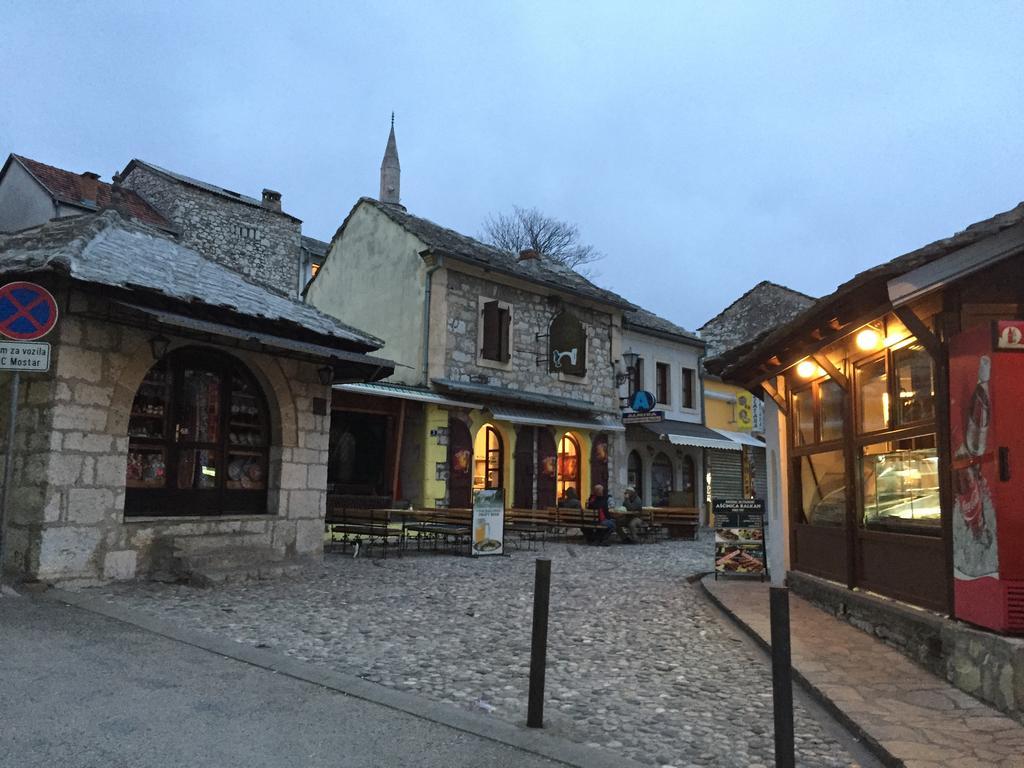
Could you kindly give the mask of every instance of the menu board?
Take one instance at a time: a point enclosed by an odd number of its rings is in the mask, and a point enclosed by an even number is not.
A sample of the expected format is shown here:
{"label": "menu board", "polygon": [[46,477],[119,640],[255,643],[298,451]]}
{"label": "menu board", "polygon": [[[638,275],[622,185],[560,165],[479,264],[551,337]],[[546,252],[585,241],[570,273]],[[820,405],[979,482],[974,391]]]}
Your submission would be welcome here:
{"label": "menu board", "polygon": [[715,578],[720,574],[757,575],[763,580],[767,570],[767,562],[764,538],[764,501],[760,499],[713,499],[715,541]]}
{"label": "menu board", "polygon": [[471,553],[475,556],[498,555],[503,554],[504,508],[504,497],[502,489],[474,490],[471,538]]}

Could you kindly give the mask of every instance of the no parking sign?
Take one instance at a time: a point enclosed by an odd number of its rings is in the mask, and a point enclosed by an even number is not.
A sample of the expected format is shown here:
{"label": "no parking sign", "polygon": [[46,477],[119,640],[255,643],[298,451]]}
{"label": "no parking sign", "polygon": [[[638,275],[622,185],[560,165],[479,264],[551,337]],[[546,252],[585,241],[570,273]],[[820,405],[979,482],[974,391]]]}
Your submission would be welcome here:
{"label": "no parking sign", "polygon": [[42,338],[51,331],[57,322],[58,314],[57,304],[53,296],[43,287],[33,283],[19,281],[6,284],[0,288],[0,335],[20,341],[28,341]]}

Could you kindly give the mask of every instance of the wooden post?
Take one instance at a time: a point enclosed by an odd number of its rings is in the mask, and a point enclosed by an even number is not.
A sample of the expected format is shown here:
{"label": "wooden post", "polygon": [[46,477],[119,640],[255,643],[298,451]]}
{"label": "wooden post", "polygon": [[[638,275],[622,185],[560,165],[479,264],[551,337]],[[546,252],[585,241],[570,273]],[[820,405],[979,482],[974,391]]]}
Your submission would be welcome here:
{"label": "wooden post", "polygon": [[393,463],[393,467],[391,489],[391,497],[393,502],[399,498],[400,484],[400,469],[402,445],[404,434],[404,429],[405,409],[406,403],[405,399],[401,399],[396,436],[395,451]]}

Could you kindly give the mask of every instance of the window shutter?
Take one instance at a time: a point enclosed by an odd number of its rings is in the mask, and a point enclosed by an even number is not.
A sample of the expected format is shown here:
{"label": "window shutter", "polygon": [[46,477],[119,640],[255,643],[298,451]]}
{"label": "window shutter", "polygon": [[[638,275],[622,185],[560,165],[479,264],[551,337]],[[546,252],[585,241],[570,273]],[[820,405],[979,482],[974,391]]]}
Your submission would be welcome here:
{"label": "window shutter", "polygon": [[498,360],[504,363],[509,361],[510,357],[509,341],[510,339],[510,311],[506,308],[500,308],[498,312]]}
{"label": "window shutter", "polygon": [[484,304],[482,315],[483,329],[481,354],[485,359],[498,360],[500,351],[500,309],[498,301],[492,301]]}

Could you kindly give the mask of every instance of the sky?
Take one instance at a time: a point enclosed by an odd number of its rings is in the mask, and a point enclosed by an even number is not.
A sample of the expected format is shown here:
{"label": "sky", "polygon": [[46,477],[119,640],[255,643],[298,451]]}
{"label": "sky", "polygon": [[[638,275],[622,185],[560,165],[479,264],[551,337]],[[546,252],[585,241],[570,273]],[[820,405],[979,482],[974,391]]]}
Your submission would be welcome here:
{"label": "sky", "polygon": [[603,253],[594,281],[692,331],[762,279],[823,296],[852,275],[1024,201],[1024,5],[1019,3],[865,2],[364,2],[48,2],[0,0],[0,153],[16,153],[77,172],[93,170],[105,180],[135,157],[259,198],[264,186],[282,192],[284,209],[303,220],[303,234],[329,240],[359,196],[375,196],[392,110],[402,167],[402,201],[411,212],[475,237],[487,216],[527,206],[578,225],[583,239]]}

